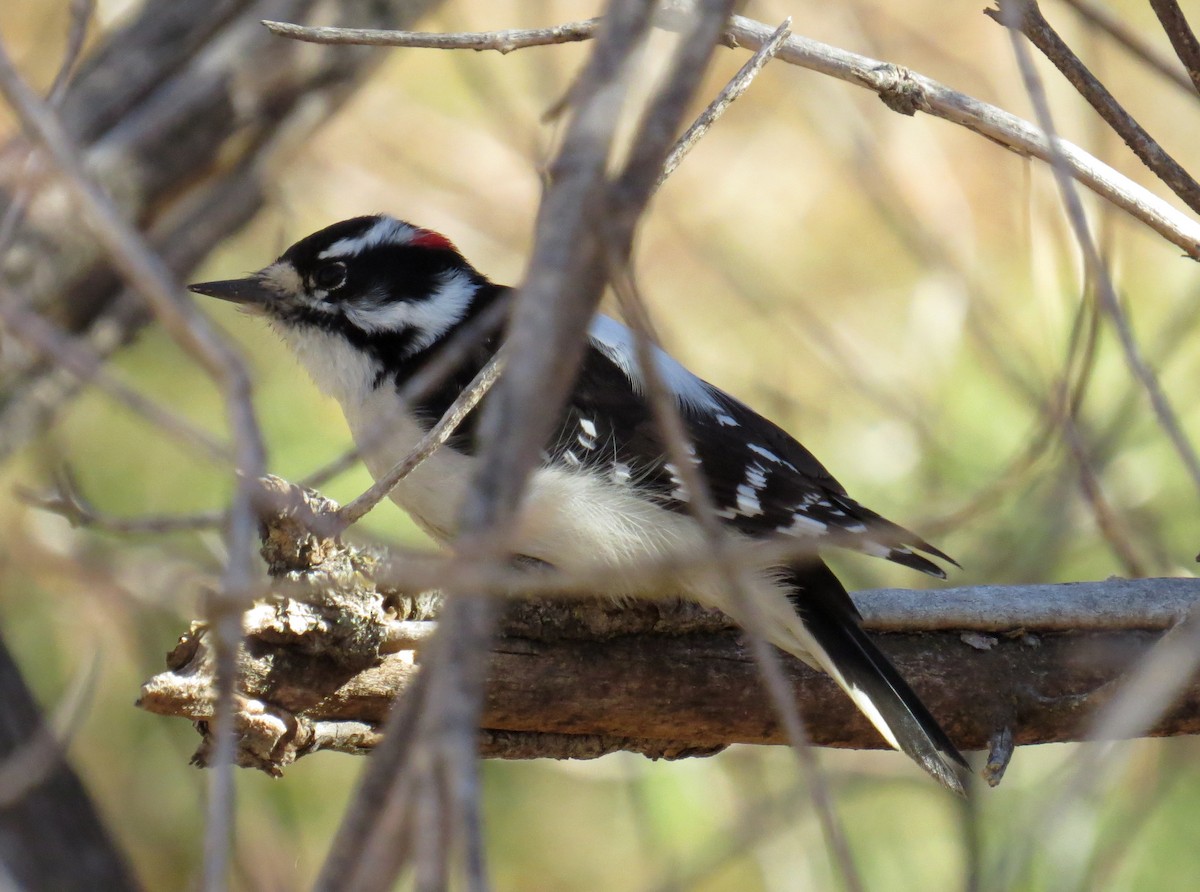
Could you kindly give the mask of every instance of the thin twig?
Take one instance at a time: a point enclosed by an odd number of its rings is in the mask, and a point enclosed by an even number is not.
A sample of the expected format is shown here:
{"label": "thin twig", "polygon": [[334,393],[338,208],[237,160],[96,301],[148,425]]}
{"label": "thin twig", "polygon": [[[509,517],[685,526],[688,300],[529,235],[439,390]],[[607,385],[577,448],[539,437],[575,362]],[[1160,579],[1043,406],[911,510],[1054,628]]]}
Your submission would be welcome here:
{"label": "thin twig", "polygon": [[748,569],[729,559],[730,541],[718,517],[712,495],[694,459],[679,407],[666,391],[647,333],[646,309],[631,278],[627,263],[610,271],[611,281],[634,333],[638,367],[646,383],[646,394],[668,453],[688,495],[689,510],[701,528],[733,608],[730,612],[744,627],[767,692],[784,727],[809,789],[832,858],[848,891],[859,892],[863,886],[829,790],[777,654],[766,640],[766,619],[761,606],[753,599]]}
{"label": "thin twig", "polygon": [[78,668],[54,710],[52,718],[38,727],[27,741],[0,761],[0,809],[11,809],[59,767],[64,753],[81,725],[93,697],[100,668],[100,652],[97,648]]}
{"label": "thin twig", "polygon": [[703,138],[714,123],[722,116],[729,106],[745,92],[761,70],[776,54],[784,41],[790,34],[791,17],[787,17],[777,28],[769,41],[757,50],[674,145],[664,165],[658,181],[660,186],[674,171],[699,140]]}
{"label": "thin twig", "polygon": [[[501,297],[449,339],[403,386],[397,396],[398,403],[410,406],[420,402],[447,379],[466,359],[468,354],[488,338],[496,335],[508,312],[510,299]],[[376,428],[359,436],[357,445],[302,480],[300,486],[318,488],[331,479],[355,466],[364,453],[382,444],[391,429],[386,419],[381,419]]]}
{"label": "thin twig", "polygon": [[338,511],[334,517],[337,532],[344,530],[360,519],[391,493],[396,486],[447,442],[464,420],[476,407],[490,389],[502,372],[504,362],[498,353],[483,367],[408,455],[398,462],[369,488]]}
{"label": "thin twig", "polygon": [[77,480],[69,467],[63,466],[54,476],[55,489],[48,495],[24,486],[17,486],[14,491],[18,498],[31,506],[63,517],[74,527],[85,527],[118,534],[162,534],[220,528],[226,519],[223,511],[185,516],[157,516],[134,518],[119,518],[110,516],[95,509],[82,493]]}
{"label": "thin twig", "polygon": [[[1034,124],[903,67],[856,54],[793,34],[782,46],[776,58],[877,92],[889,107],[910,115],[918,110],[965,127],[1022,156],[1032,156],[1048,163],[1054,154],[1043,132]],[[1060,139],[1057,144],[1071,176],[1104,198],[1146,224],[1193,258],[1200,261],[1200,225],[1149,191],[1076,146]],[[730,45],[757,49],[767,41],[772,30],[768,25],[739,16],[732,16],[725,36]]]}
{"label": "thin twig", "polygon": [[176,439],[185,446],[196,449],[212,461],[226,465],[234,460],[229,447],[216,441],[208,432],[117,379],[94,352],[79,340],[70,338],[40,315],[26,309],[30,302],[12,290],[0,285],[0,320],[13,336],[75,376],[79,381],[91,384]]}
{"label": "thin twig", "polygon": [[1179,59],[1183,64],[1196,91],[1200,94],[1200,44],[1185,17],[1176,0],[1150,0],[1150,4],[1163,27]]}
{"label": "thin twig", "polygon": [[1111,93],[1088,69],[1056,32],[1042,14],[1036,0],[998,0],[999,10],[985,10],[985,14],[1002,24],[1012,21],[1014,15],[1019,15],[1019,29],[1057,68],[1144,164],[1151,171],[1194,211],[1200,212],[1200,184],[1154,140],[1148,132],[1125,110]]}
{"label": "thin twig", "polygon": [[234,441],[238,472],[227,528],[228,556],[220,591],[208,604],[218,650],[215,769],[211,776],[205,844],[205,890],[222,891],[230,853],[234,803],[233,792],[235,654],[240,638],[240,613],[254,592],[256,513],[252,502],[265,467],[265,450],[251,400],[251,384],[242,359],[183,296],[168,269],[85,170],[77,150],[53,110],[35,94],[21,78],[4,47],[0,43],[0,90],[18,116],[26,134],[53,160],[69,193],[81,211],[80,218],[114,265],[147,302],[168,334],[201,366],[221,390]]}
{"label": "thin twig", "polygon": [[[1074,235],[1082,253],[1087,274],[1096,289],[1102,310],[1108,316],[1116,331],[1127,365],[1148,396],[1157,420],[1180,458],[1196,489],[1200,494],[1200,459],[1190,442],[1153,371],[1143,357],[1127,317],[1118,298],[1106,265],[1100,257],[1090,231],[1080,198],[1074,186],[1064,157],[1054,153],[1052,166]],[[1049,144],[1058,148],[1064,144],[1057,137],[1042,85],[1031,65],[1022,64],[1023,77]],[[1018,7],[1006,4],[1007,14],[1014,16],[1013,22],[1004,22],[1019,33],[1025,18]],[[1014,34],[1013,45],[1020,61],[1026,54],[1026,46]]]}
{"label": "thin twig", "polygon": [[27,135],[49,154],[64,177],[64,183],[82,211],[81,221],[87,225],[119,270],[147,301],[170,336],[204,368],[225,394],[233,428],[239,445],[239,465],[246,474],[261,475],[264,451],[249,397],[250,387],[242,360],[194,307],[183,298],[177,283],[160,259],[145,244],[136,230],[127,222],[109,198],[86,173],[77,152],[52,109],[33,93],[17,72],[2,44],[0,44],[0,90],[21,121]]}
{"label": "thin twig", "polygon": [[[528,280],[515,299],[508,346],[515,360],[485,406],[480,426],[481,470],[464,510],[459,552],[484,565],[500,551],[488,530],[512,513],[534,458],[522,446],[541,449],[551,415],[566,394],[573,356],[561,359],[572,333],[561,317],[578,323],[575,339],[579,344],[603,283],[579,274],[578,250],[592,243],[575,235],[592,202],[581,200],[601,183],[628,81],[623,76],[634,48],[649,28],[650,8],[634,0],[616,0],[610,3],[595,46],[578,84],[575,113],[560,151],[560,171],[545,197]],[[338,831],[317,886],[320,891],[389,888],[407,860],[446,857],[448,852],[414,850],[413,821],[448,821],[468,835],[477,824],[466,815],[477,805],[455,795],[450,802],[434,797],[436,814],[412,815],[432,774],[449,771],[469,798],[476,769],[473,750],[478,708],[477,684],[495,607],[488,599],[467,598],[475,587],[458,584],[444,603],[443,614],[418,686],[422,695],[412,706],[392,711],[383,740]],[[482,858],[476,840],[466,839],[471,864]],[[454,698],[443,702],[430,695],[435,684]],[[534,282],[555,285],[537,301]],[[575,287],[559,287],[559,277],[568,277]],[[418,870],[418,878],[437,872],[431,868]],[[560,365],[546,372],[546,358]],[[436,713],[453,706],[453,715]],[[558,206],[570,194],[570,204]]]}
{"label": "thin twig", "polygon": [[[850,52],[793,34],[782,44],[777,59],[877,92],[889,107],[908,115],[921,111],[979,133],[999,145],[1022,156],[1050,162],[1052,152],[1043,134],[1035,125],[1001,109],[950,88],[930,78],[900,66]],[[1200,224],[1183,214],[1162,199],[1073,144],[1059,140],[1059,149],[1073,178],[1164,237],[1194,259],[1200,260]],[[735,15],[729,18],[723,38],[726,45],[757,50],[769,41],[775,29],[761,22]],[[685,19],[674,13],[663,13],[658,24],[676,30]],[[586,39],[586,23],[576,22],[561,27],[579,28],[579,39]]]}
{"label": "thin twig", "polygon": [[[1134,736],[1148,727],[1167,709],[1200,664],[1200,612],[1193,610],[1186,620],[1166,635],[1150,652],[1112,700],[1094,719],[1088,739],[1108,741]],[[1000,867],[1001,876],[997,889],[1012,884],[1036,848],[1045,844],[1044,835],[1062,822],[1072,807],[1100,782],[1114,749],[1110,744],[1086,748],[1062,784],[1057,785],[1037,819],[1027,823],[1027,832],[1011,845]],[[1062,163],[1056,159],[1053,168],[1075,237],[1083,255],[1088,275],[1100,295],[1101,304],[1116,325],[1127,361],[1159,409],[1157,382],[1148,375],[1120,308],[1107,270],[1093,243],[1078,195]],[[1025,86],[1050,145],[1057,145],[1053,121],[1042,84],[1021,34],[1026,14],[1018,5],[1004,4],[1002,23],[1007,26]],[[1195,483],[1200,490],[1200,466],[1184,438],[1182,454]],[[1168,405],[1160,421],[1174,442],[1177,423]]]}
{"label": "thin twig", "polygon": [[1185,73],[1180,71],[1173,60],[1159,52],[1157,48],[1115,16],[1104,6],[1091,0],[1062,0],[1067,5],[1074,9],[1083,20],[1106,34],[1123,47],[1133,56],[1165,79],[1191,94],[1195,88]]}
{"label": "thin twig", "polygon": [[[46,97],[47,104],[56,109],[60,106],[80,56],[87,32],[95,10],[95,0],[71,0],[71,14],[66,46],[62,60]],[[7,248],[23,219],[33,192],[32,186],[22,176],[17,178],[17,186],[0,220],[0,255]],[[34,154],[31,150],[23,161],[26,174],[33,165]]]}
{"label": "thin twig", "polygon": [[[768,645],[762,609],[751,601],[749,575],[750,568],[729,559],[732,543],[721,525],[709,488],[692,459],[691,445],[676,403],[668,394],[653,355],[652,338],[653,329],[645,303],[638,292],[627,259],[622,258],[619,237],[606,232],[605,245],[609,277],[635,334],[636,361],[647,386],[647,396],[664,443],[689,495],[688,506],[707,539],[719,574],[730,598],[747,625],[745,630],[766,689],[785,728],[809,788],[820,826],[847,890],[863,888],[819,762],[810,748],[808,736],[775,651]],[[763,45],[674,144],[656,181],[659,188],[732,102],[744,92],[768,61],[775,56],[789,32],[790,18],[780,24],[770,41]]]}
{"label": "thin twig", "polygon": [[263,20],[261,24],[278,36],[319,44],[358,45],[483,51],[496,51],[502,54],[525,48],[585,41],[594,38],[601,20],[595,18],[539,29],[516,29],[486,32],[438,33],[328,27],[307,27],[271,20]]}

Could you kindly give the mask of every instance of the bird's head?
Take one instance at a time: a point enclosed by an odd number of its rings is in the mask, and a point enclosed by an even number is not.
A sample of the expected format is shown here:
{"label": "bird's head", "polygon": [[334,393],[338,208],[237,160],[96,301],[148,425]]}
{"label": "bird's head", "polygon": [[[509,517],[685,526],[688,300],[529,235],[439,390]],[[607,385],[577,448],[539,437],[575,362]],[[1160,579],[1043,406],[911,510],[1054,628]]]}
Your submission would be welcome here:
{"label": "bird's head", "polygon": [[253,313],[264,315],[287,335],[292,330],[315,329],[347,337],[353,343],[388,341],[392,355],[413,355],[435,343],[470,313],[476,293],[488,283],[444,236],[385,215],[359,217],[336,223],[295,243],[273,263],[248,277],[189,285],[193,292],[234,302]]}

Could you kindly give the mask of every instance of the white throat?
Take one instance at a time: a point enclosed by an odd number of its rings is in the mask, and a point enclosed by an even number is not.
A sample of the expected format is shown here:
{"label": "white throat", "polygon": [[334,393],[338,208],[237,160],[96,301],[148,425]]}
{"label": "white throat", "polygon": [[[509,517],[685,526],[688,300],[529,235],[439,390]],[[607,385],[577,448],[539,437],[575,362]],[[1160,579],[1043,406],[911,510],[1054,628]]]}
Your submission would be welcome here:
{"label": "white throat", "polygon": [[321,391],[337,400],[345,408],[360,405],[371,396],[381,366],[370,354],[350,343],[344,336],[307,325],[299,326],[283,323],[272,323],[286,345],[294,351],[301,364]]}

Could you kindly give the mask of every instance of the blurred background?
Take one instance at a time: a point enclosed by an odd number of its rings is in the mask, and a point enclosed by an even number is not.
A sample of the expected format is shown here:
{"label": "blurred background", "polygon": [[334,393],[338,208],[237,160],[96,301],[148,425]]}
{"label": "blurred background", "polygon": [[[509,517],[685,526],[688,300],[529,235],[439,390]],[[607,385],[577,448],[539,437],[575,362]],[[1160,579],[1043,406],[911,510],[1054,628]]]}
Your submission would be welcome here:
{"label": "blurred background", "polygon": [[[1194,489],[1126,367],[1111,328],[1101,323],[1076,423],[1082,446],[1073,450],[1049,407],[1068,370],[1073,331],[1091,329],[1095,314],[1082,297],[1081,265],[1048,172],[968,131],[926,116],[900,117],[860,89],[775,61],[691,154],[653,202],[638,239],[637,273],[665,345],[689,367],[762,411],[800,438],[862,502],[928,537],[963,564],[951,584],[1054,582],[1128,575],[1192,575],[1198,546]],[[216,534],[127,537],[79,528],[17,502],[13,485],[44,483],[48,465],[67,460],[94,504],[117,517],[218,510],[228,498],[228,474],[89,389],[42,440],[0,469],[0,623],[40,701],[51,709],[95,659],[100,668],[70,754],[148,889],[190,889],[199,871],[204,776],[186,763],[198,739],[190,726],[137,711],[132,702],[191,618],[222,557]],[[296,239],[343,217],[384,211],[447,234],[478,268],[500,283],[520,282],[555,129],[542,116],[562,96],[589,50],[587,43],[496,54],[398,49],[313,138],[276,155],[269,206],[195,270],[195,280],[232,277],[263,266]],[[778,890],[834,888],[834,872],[794,759],[785,749],[736,747],[714,758],[662,764],[623,754],[587,763],[485,763],[487,834],[497,888],[517,890],[687,889]],[[820,752],[868,889],[961,889],[970,863],[992,889],[1005,852],[1022,840],[1078,745],[1021,748],[999,789],[982,792],[971,810],[947,796],[898,753]],[[1200,872],[1193,817],[1200,800],[1200,747],[1188,738],[1127,743],[1109,776],[1043,840],[1015,889],[1189,889]],[[742,11],[773,26],[790,14],[793,32],[913,69],[1028,119],[1033,117],[1005,32],[970,3],[755,0]],[[1199,371],[1200,278],[1180,250],[1089,194],[1083,196],[1139,340],[1194,440],[1200,428],[1193,392]],[[238,772],[237,889],[287,891],[311,883],[363,761],[324,753],[293,766],[282,780]],[[250,360],[273,472],[295,481],[339,455],[350,443],[338,406],[318,394],[270,332],[226,306],[203,305]],[[1047,0],[1043,9],[1071,45],[1183,167],[1199,172],[1196,97],[1152,74],[1084,25],[1066,4]],[[213,431],[224,430],[220,399],[204,375],[154,326],[114,358],[121,377]],[[69,14],[64,2],[9,0],[0,5],[0,36],[29,81],[44,89],[58,66]],[[598,3],[448,0],[421,30],[481,30],[548,25],[595,15]],[[1061,134],[1160,194],[1165,193],[1059,76],[1038,59]],[[848,588],[938,584],[885,562],[831,555]],[[1167,55],[1171,51],[1147,4],[1111,1],[1105,6]],[[372,533],[411,543],[422,537],[390,502],[366,519]],[[721,48],[701,96],[707,102],[748,56]],[[100,0],[92,41],[139,6],[132,0]],[[324,487],[332,499],[349,500],[370,482],[360,469]],[[16,126],[0,107],[0,136]]]}

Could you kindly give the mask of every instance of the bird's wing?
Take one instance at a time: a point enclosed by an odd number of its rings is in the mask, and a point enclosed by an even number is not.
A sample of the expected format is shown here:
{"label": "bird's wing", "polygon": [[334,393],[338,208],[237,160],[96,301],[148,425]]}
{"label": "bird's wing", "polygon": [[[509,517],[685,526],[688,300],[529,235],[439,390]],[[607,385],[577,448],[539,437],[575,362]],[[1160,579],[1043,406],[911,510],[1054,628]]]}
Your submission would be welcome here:
{"label": "bird's wing", "polygon": [[[918,537],[857,503],[808,450],[777,426],[733,398],[695,376],[661,350],[654,351],[660,377],[678,402],[700,468],[724,523],[753,538],[781,534],[832,538],[835,544],[864,551],[942,578],[944,571],[917,551],[949,561],[953,560]],[[621,324],[600,315],[591,327],[589,345],[576,386],[549,457],[567,466],[585,466],[618,480],[636,481],[645,493],[670,510],[688,511],[688,495],[675,467],[670,463],[645,393],[645,381],[637,367],[632,334]]]}

